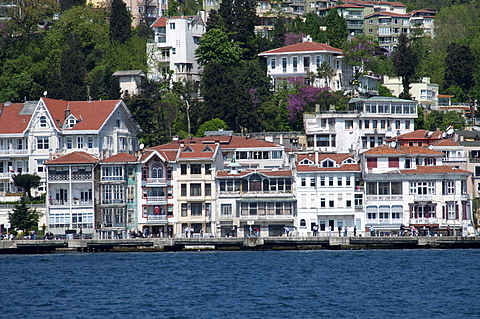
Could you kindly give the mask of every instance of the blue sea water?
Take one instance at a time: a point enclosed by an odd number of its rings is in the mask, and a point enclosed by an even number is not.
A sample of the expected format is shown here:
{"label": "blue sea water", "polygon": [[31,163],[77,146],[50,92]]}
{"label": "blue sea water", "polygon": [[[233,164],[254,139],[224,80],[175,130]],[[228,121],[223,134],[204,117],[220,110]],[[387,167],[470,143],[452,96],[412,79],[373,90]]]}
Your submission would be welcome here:
{"label": "blue sea water", "polygon": [[480,318],[479,294],[480,290],[480,250],[363,250],[359,251],[282,251],[134,253],[58,253],[47,255],[0,255],[1,288],[0,293],[0,317],[5,318],[264,318]]}

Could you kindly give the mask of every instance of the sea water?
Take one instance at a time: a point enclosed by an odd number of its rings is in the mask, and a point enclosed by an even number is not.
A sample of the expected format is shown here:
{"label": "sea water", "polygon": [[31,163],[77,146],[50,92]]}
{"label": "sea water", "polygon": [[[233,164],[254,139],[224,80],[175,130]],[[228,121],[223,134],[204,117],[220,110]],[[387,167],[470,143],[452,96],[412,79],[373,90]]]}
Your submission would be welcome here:
{"label": "sea water", "polygon": [[364,250],[360,251],[286,251],[204,252],[112,253],[58,253],[46,255],[0,255],[1,288],[0,293],[0,317],[5,318],[327,318],[480,318],[479,294],[480,290],[480,250]]}

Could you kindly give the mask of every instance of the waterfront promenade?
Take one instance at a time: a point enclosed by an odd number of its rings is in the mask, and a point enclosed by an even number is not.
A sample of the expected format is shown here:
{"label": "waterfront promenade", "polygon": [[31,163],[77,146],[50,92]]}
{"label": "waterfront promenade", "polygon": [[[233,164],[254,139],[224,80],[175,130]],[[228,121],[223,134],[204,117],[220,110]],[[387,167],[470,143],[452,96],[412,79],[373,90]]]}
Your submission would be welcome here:
{"label": "waterfront promenade", "polygon": [[237,237],[221,238],[206,237],[202,238],[146,238],[124,239],[82,239],[60,240],[6,240],[0,241],[0,253],[46,253],[71,251],[76,252],[132,251],[162,251],[215,250],[315,250],[322,249],[339,250],[362,249],[421,249],[434,248],[438,249],[447,248],[480,248],[480,237],[441,236],[433,237],[413,236],[415,237],[251,237],[241,238]]}

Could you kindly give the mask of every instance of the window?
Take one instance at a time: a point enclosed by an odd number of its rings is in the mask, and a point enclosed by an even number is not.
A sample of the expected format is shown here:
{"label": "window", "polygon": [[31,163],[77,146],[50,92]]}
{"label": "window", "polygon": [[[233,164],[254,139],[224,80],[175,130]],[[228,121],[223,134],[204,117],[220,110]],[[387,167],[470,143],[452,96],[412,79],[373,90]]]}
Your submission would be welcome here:
{"label": "window", "polygon": [[365,129],[369,129],[370,127],[370,121],[369,120],[365,120],[364,123],[364,127]]}
{"label": "window", "polygon": [[298,59],[297,57],[293,57],[292,60],[293,72],[297,72],[298,68]]}
{"label": "window", "polygon": [[454,204],[448,204],[447,207],[447,211],[448,219],[452,220],[456,219],[456,215],[455,206]]}
{"label": "window", "polygon": [[399,158],[395,157],[397,158],[388,158],[388,162],[389,168],[399,168]]}
{"label": "window", "polygon": [[187,173],[187,164],[181,164],[181,175],[186,175]]}
{"label": "window", "polygon": [[333,177],[330,177],[328,178],[329,182],[329,186],[334,186],[334,182]]}
{"label": "window", "polygon": [[436,162],[435,159],[436,158],[426,158],[425,161],[425,165],[428,166],[434,166]]}
{"label": "window", "polygon": [[230,204],[221,204],[221,215],[224,216],[231,216],[232,214],[232,205]]}
{"label": "window", "polygon": [[326,206],[326,202],[325,198],[320,198],[320,206],[321,208],[325,208]]}
{"label": "window", "polygon": [[345,129],[348,129],[353,128],[353,120],[346,120],[345,123]]}
{"label": "window", "polygon": [[115,185],[105,184],[107,185],[102,185],[103,190],[102,193],[102,204],[120,204],[124,203],[125,198],[124,195],[124,190],[123,185]]}
{"label": "window", "polygon": [[350,200],[346,200],[346,207],[352,207],[352,201]]}
{"label": "window", "polygon": [[282,72],[285,73],[287,72],[287,58],[282,58]]}
{"label": "window", "polygon": [[316,66],[319,67],[321,65],[322,61],[322,56],[317,55],[315,58],[316,60]]}
{"label": "window", "polygon": [[325,178],[326,177],[322,176],[320,178],[320,186],[325,186]]}
{"label": "window", "polygon": [[443,184],[444,191],[444,195],[448,195],[455,194],[455,182],[453,181],[444,181]]}
{"label": "window", "polygon": [[190,174],[201,174],[201,164],[190,164]]}
{"label": "window", "polygon": [[181,215],[182,217],[186,217],[187,215],[187,205],[186,203],[182,203],[181,206]]}
{"label": "window", "polygon": [[202,204],[200,203],[192,203],[191,206],[191,215],[194,216],[202,216]]}
{"label": "window", "polygon": [[190,184],[190,196],[201,196],[201,184],[197,183],[194,183]]}
{"label": "window", "polygon": [[205,186],[205,196],[211,196],[211,183],[206,183]]}
{"label": "window", "polygon": [[301,186],[306,186],[306,179],[307,178],[303,177],[301,179]]}
{"label": "window", "polygon": [[187,196],[187,185],[185,184],[181,184],[181,196]]}
{"label": "window", "polygon": [[163,178],[163,168],[160,164],[156,163],[152,165],[152,178],[154,178],[158,179]]}
{"label": "window", "polygon": [[306,72],[310,71],[310,57],[305,57],[303,58],[304,72]]}
{"label": "window", "polygon": [[368,169],[377,168],[377,158],[367,158],[367,167]]}
{"label": "window", "polygon": [[405,121],[405,129],[409,130],[410,128],[410,121]]}
{"label": "window", "polygon": [[88,145],[87,143],[89,149],[93,148],[93,137],[88,137],[87,141]]}
{"label": "window", "polygon": [[172,175],[172,169],[171,167],[167,167],[167,179],[171,179],[173,178]]}
{"label": "window", "polygon": [[41,116],[40,119],[40,127],[47,127],[47,120],[45,116]]}
{"label": "window", "polygon": [[49,138],[47,137],[38,137],[37,140],[37,149],[49,149]]}
{"label": "window", "polygon": [[310,185],[311,187],[315,187],[316,186],[316,182],[314,177],[310,179]]}
{"label": "window", "polygon": [[400,129],[400,120],[396,120],[395,123],[395,129]]}
{"label": "window", "polygon": [[342,185],[342,177],[338,177],[337,180],[337,186],[341,187]]}
{"label": "window", "polygon": [[105,166],[103,167],[102,168],[102,180],[119,180],[123,179],[123,167],[121,166]]}
{"label": "window", "polygon": [[276,67],[276,60],[275,58],[271,58],[270,61],[270,66],[273,71]]}
{"label": "window", "polygon": [[82,136],[78,136],[77,139],[77,149],[83,149],[84,145],[84,140]]}
{"label": "window", "polygon": [[[39,160],[35,161],[37,162],[37,172],[44,172],[44,162],[47,160]],[[2,166],[1,166],[2,168],[4,167]]]}
{"label": "window", "polygon": [[175,23],[170,23],[170,29],[173,29],[171,30],[175,29]]}
{"label": "window", "polygon": [[73,146],[72,137],[67,137],[66,140],[66,148],[68,149],[72,149]]}
{"label": "window", "polygon": [[334,200],[329,200],[329,207],[332,208],[334,207]]}

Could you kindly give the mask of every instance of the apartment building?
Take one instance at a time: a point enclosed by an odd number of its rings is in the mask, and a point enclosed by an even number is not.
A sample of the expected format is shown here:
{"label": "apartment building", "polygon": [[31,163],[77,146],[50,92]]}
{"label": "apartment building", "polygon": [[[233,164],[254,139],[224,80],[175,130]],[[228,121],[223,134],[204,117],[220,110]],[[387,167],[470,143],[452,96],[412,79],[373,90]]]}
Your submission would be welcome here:
{"label": "apartment building", "polygon": [[154,31],[154,37],[153,42],[147,43],[147,56],[149,69],[148,76],[155,81],[160,81],[166,78],[171,70],[172,73],[171,78],[173,81],[188,80],[199,82],[200,67],[197,62],[195,56],[195,51],[199,45],[199,41],[205,30],[205,23],[200,13],[196,16],[166,17],[161,17],[154,22],[151,26]]}
{"label": "apartment building", "polygon": [[351,98],[347,111],[328,111],[314,114],[304,113],[304,120],[306,139],[305,149],[331,153],[346,153],[350,152],[357,153],[382,145],[386,139],[409,132],[414,131],[414,119],[417,118],[416,101],[385,97],[374,97],[370,98]]}
{"label": "apartment building", "polygon": [[373,226],[378,234],[386,233],[393,234],[397,233],[402,225],[406,226],[410,225],[421,229],[431,227],[442,232],[446,231],[447,227],[455,229],[458,236],[460,227],[473,232],[471,204],[471,197],[467,191],[467,182],[471,172],[443,164],[444,153],[426,148],[413,146],[402,146],[390,147],[383,145],[366,151],[362,155],[362,172],[366,196],[364,201],[367,227]]}
{"label": "apartment building", "polygon": [[[422,77],[420,82],[416,82],[410,83],[410,87],[409,92],[414,100],[418,101],[419,105],[428,110],[433,110],[438,109],[439,93],[439,85],[435,83],[431,83],[429,77]],[[395,96],[399,96],[399,94],[403,92],[403,86],[402,82],[401,77],[395,77],[383,76],[383,85]]]}
{"label": "apartment building", "polygon": [[361,180],[361,171],[360,166],[350,154],[321,154],[317,153],[299,154],[296,169],[296,195],[298,203],[298,217],[295,222],[299,236],[312,236],[314,226],[318,227],[320,236],[336,235],[339,227],[343,229],[350,229],[349,234],[353,233],[355,226],[358,235],[363,234],[365,227],[365,216],[363,206],[364,189]]}

